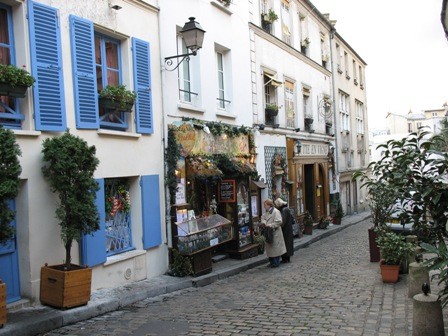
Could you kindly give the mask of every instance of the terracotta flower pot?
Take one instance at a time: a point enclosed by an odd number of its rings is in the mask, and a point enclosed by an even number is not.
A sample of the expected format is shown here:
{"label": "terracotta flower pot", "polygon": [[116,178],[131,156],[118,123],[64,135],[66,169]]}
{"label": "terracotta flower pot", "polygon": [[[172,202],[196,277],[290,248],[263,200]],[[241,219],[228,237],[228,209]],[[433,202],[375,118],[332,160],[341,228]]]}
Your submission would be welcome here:
{"label": "terracotta flower pot", "polygon": [[395,283],[398,281],[399,275],[400,265],[387,265],[382,262],[384,261],[381,261],[380,266],[382,278],[384,283]]}

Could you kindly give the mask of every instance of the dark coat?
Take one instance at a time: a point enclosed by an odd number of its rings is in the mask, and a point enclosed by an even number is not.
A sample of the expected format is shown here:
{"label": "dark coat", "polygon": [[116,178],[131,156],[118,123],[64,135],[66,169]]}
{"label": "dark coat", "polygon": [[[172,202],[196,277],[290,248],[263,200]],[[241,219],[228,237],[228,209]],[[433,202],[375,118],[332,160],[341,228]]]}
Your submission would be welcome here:
{"label": "dark coat", "polygon": [[287,251],[284,255],[289,257],[293,255],[294,253],[293,232],[293,225],[294,221],[292,216],[293,216],[290,210],[287,206],[283,206],[280,210],[281,211],[282,219],[282,230],[285,243]]}

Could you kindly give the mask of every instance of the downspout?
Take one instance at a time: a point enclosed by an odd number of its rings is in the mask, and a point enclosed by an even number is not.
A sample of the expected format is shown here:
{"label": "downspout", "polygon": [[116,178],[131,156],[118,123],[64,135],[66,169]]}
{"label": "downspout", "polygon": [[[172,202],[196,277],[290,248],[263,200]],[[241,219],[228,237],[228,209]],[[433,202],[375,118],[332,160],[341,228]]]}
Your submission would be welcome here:
{"label": "downspout", "polygon": [[[332,27],[330,33],[330,55],[331,63],[332,77],[333,105],[333,118],[335,138],[334,144],[335,170],[335,176],[332,178],[339,181],[338,175],[339,177],[339,163],[338,154],[339,156],[338,147],[338,142],[337,123],[336,96],[334,63],[333,50],[333,41],[336,31],[334,27]],[[339,183],[336,183],[336,192],[339,193],[340,189]]]}

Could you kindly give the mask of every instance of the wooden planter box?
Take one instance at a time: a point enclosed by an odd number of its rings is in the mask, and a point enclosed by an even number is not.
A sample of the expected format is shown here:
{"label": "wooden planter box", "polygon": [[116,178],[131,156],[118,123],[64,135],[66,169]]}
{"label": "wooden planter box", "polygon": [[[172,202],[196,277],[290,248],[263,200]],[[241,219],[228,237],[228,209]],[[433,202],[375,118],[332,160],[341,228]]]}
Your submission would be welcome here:
{"label": "wooden planter box", "polygon": [[72,265],[72,270],[68,271],[63,270],[64,265],[46,266],[41,268],[41,276],[40,299],[41,303],[62,309],[75,307],[87,304],[90,299],[91,291],[91,285],[92,269],[75,265]]}
{"label": "wooden planter box", "polygon": [[6,284],[4,283],[0,280],[0,328],[2,328],[6,322]]}

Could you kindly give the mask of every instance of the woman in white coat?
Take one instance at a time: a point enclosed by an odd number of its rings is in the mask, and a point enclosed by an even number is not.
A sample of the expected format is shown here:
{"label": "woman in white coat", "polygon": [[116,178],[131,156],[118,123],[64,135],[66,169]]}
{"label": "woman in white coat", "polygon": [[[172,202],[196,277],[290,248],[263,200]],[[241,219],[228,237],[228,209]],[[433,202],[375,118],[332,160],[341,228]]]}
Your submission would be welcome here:
{"label": "woman in white coat", "polygon": [[261,218],[261,223],[260,227],[268,227],[272,228],[274,232],[273,237],[273,243],[266,243],[266,252],[270,263],[267,267],[278,267],[280,264],[280,257],[286,252],[286,248],[283,235],[281,228],[282,224],[282,216],[279,210],[275,208],[273,200],[268,199],[264,201],[265,212]]}

